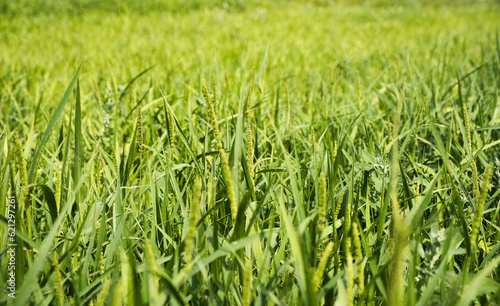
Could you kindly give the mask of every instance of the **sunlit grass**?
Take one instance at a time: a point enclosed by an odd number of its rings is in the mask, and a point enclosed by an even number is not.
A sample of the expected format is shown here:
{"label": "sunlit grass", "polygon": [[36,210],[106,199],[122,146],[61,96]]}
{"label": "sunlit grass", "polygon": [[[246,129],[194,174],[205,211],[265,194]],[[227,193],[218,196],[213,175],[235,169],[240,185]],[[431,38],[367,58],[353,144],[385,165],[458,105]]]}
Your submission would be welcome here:
{"label": "sunlit grass", "polygon": [[[466,6],[350,6],[303,2],[284,4],[253,3],[239,7],[236,2],[174,12],[83,10],[84,14],[56,13],[7,15],[0,19],[0,212],[5,216],[8,195],[17,196],[16,302],[20,304],[87,304],[300,305],[460,304],[498,304],[500,288],[498,270],[500,242],[500,148],[499,120],[500,48],[496,31],[499,7],[491,3]],[[7,220],[1,217],[1,267],[7,267]],[[9,275],[1,268],[0,281],[5,285]],[[2,303],[9,299],[3,290]]]}

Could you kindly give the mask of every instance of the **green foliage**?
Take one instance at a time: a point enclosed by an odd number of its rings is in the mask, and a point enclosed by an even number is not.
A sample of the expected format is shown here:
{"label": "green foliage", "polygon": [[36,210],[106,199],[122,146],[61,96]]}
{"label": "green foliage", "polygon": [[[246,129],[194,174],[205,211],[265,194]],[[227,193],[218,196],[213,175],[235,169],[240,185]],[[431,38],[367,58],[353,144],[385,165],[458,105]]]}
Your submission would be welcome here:
{"label": "green foliage", "polygon": [[191,0],[187,1],[181,0],[147,0],[143,1],[125,0],[109,0],[105,1],[97,0],[69,0],[65,1],[51,0],[22,0],[16,1],[0,0],[0,14],[5,15],[79,15],[91,11],[112,14],[132,13],[147,14],[154,11],[163,11],[180,13],[184,13],[205,8],[223,7],[238,10],[243,10],[247,6],[246,1],[240,0]]}
{"label": "green foliage", "polygon": [[368,7],[401,7],[440,6],[480,4],[500,2],[497,0],[278,0],[274,1],[256,0],[146,0],[139,1],[129,0],[67,0],[63,1],[55,0],[20,0],[14,1],[0,0],[0,15],[11,16],[28,16],[49,15],[53,16],[74,15],[81,15],[90,12],[97,12],[107,14],[140,14],[145,15],[155,12],[161,12],[183,14],[198,10],[213,9],[222,9],[237,12],[248,11],[260,6],[269,7],[288,5],[296,3],[322,7],[351,6],[362,5]]}
{"label": "green foliage", "polygon": [[[24,1],[0,2],[0,136],[0,267],[7,267],[7,196],[17,196],[17,304],[133,305],[301,305],[366,304],[449,305],[498,304],[500,288],[500,182],[500,54],[496,29],[500,14],[496,4],[426,6],[426,1],[360,1],[361,6],[334,1],[249,1],[154,1],[147,2],[78,0],[63,2],[35,1],[31,7]],[[0,269],[0,283],[7,283],[7,269]],[[0,305],[8,300],[5,289],[0,297]]]}

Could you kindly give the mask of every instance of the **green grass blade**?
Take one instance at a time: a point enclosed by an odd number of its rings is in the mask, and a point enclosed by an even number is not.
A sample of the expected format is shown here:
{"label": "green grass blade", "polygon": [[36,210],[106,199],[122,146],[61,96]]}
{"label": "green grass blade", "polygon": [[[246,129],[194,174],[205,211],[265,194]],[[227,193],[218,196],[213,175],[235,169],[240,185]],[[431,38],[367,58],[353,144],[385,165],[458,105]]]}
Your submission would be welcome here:
{"label": "green grass blade", "polygon": [[35,171],[39,157],[43,148],[48,140],[50,135],[56,124],[63,111],[66,104],[77,81],[78,76],[80,68],[78,68],[73,77],[63,97],[59,103],[54,113],[51,118],[49,123],[41,140],[36,149],[31,162],[29,170],[28,179],[29,184],[33,183]]}

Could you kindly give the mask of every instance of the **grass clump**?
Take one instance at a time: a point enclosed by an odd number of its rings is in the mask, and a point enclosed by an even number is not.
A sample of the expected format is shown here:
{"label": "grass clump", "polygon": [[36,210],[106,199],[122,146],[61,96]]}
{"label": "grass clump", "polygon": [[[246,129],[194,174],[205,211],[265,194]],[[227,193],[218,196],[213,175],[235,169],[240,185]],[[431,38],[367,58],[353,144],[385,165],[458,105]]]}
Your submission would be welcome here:
{"label": "grass clump", "polygon": [[[0,182],[1,266],[8,267],[8,195],[16,196],[16,302],[20,304],[131,305],[435,305],[495,305],[500,298],[499,253],[500,104],[500,52],[495,28],[499,15],[496,4],[429,6],[414,2],[363,6],[300,1],[268,3],[253,1],[239,7],[238,0],[206,7],[194,0],[192,10],[127,10],[128,4],[116,9],[82,9],[79,15],[63,10],[56,14],[5,13],[0,21]],[[0,279],[5,284],[10,276],[2,269]],[[4,289],[0,304],[10,302]]]}

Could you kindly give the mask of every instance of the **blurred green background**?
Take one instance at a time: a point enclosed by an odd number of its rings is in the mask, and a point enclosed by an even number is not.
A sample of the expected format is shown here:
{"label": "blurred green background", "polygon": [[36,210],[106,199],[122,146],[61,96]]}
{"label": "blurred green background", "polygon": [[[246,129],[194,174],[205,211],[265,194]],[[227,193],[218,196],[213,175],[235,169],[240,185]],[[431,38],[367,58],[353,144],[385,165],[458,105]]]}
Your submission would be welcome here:
{"label": "blurred green background", "polygon": [[211,8],[222,8],[238,10],[245,10],[250,9],[256,6],[265,6],[286,5],[294,3],[304,3],[321,6],[356,6],[360,5],[365,6],[405,6],[416,7],[424,5],[456,5],[486,3],[500,3],[500,0],[279,0],[275,1],[253,0],[190,0],[186,1],[182,0],[148,0],[144,1],[122,0],[111,0],[107,1],[91,0],[69,0],[65,1],[51,0],[22,0],[14,1],[2,0],[0,3],[0,13],[4,15],[27,15],[50,14],[60,14],[64,13],[75,14],[80,14],[86,11],[125,12],[131,12],[143,14],[153,11],[164,10],[172,12],[179,12],[183,13],[198,9]]}

